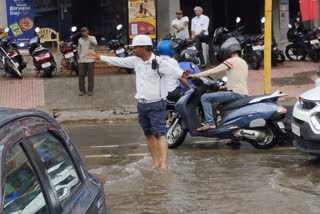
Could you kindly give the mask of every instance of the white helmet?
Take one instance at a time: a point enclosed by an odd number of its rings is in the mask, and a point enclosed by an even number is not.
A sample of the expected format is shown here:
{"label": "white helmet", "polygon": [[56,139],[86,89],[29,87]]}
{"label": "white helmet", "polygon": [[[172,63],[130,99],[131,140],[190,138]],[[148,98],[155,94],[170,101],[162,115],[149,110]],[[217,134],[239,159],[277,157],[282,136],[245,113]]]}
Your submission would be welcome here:
{"label": "white helmet", "polygon": [[130,46],[151,46],[153,45],[152,42],[151,38],[149,36],[145,35],[138,35],[134,37],[132,41],[132,45]]}

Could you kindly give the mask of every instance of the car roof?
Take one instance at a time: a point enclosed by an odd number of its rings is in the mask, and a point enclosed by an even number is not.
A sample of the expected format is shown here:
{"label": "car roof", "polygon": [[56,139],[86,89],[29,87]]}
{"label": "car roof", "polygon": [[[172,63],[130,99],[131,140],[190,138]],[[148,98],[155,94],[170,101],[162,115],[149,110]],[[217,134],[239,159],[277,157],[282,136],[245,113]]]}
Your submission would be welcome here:
{"label": "car roof", "polygon": [[0,107],[0,128],[7,124],[8,123],[21,118],[28,117],[40,117],[50,122],[54,121],[54,119],[46,113],[38,110],[30,109],[17,109]]}

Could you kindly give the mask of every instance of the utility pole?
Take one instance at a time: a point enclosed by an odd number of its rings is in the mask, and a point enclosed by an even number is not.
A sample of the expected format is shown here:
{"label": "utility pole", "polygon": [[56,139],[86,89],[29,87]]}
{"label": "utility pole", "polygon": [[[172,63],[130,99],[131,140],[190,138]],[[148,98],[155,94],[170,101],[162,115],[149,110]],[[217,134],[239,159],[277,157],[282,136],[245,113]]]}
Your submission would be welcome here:
{"label": "utility pole", "polygon": [[265,94],[270,93],[271,89],[271,49],[272,35],[271,31],[272,31],[271,27],[272,23],[272,0],[265,0],[265,9],[264,38],[264,92]]}

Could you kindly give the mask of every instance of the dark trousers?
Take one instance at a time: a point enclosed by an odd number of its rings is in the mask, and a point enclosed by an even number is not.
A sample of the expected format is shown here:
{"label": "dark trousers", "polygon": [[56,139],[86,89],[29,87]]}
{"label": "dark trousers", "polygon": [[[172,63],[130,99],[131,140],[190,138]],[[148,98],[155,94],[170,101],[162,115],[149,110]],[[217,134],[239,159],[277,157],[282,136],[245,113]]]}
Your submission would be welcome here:
{"label": "dark trousers", "polygon": [[81,92],[85,92],[86,91],[85,84],[85,77],[87,74],[88,78],[88,91],[91,92],[93,91],[94,85],[94,62],[90,63],[79,63],[79,89]]}
{"label": "dark trousers", "polygon": [[194,37],[194,41],[196,45],[196,47],[199,53],[199,57],[200,59],[201,65],[204,65],[205,63],[203,55],[203,52],[201,43],[206,42],[204,43],[208,43],[209,36],[207,35],[197,35]]}
{"label": "dark trousers", "polygon": [[183,93],[187,91],[187,89],[182,89],[184,88],[177,87],[176,89],[168,93],[167,100],[175,102],[177,102],[179,99],[183,94]]}

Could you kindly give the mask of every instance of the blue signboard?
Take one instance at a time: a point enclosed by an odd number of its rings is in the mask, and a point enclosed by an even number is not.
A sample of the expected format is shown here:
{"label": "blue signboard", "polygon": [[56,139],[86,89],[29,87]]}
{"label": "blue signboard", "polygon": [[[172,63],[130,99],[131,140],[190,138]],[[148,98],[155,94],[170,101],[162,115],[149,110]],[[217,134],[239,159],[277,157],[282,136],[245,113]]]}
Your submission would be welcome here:
{"label": "blue signboard", "polygon": [[6,0],[7,10],[7,16],[8,26],[10,29],[9,35],[15,37],[18,42],[23,42],[28,43],[31,37],[33,37],[35,33],[34,32],[34,24],[32,8],[32,0]]}

